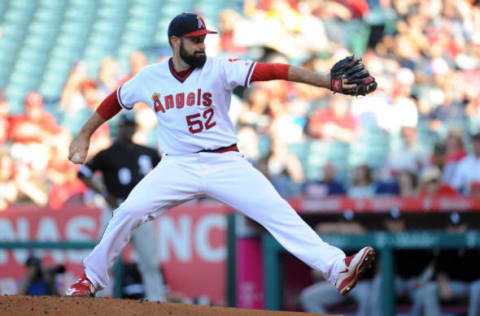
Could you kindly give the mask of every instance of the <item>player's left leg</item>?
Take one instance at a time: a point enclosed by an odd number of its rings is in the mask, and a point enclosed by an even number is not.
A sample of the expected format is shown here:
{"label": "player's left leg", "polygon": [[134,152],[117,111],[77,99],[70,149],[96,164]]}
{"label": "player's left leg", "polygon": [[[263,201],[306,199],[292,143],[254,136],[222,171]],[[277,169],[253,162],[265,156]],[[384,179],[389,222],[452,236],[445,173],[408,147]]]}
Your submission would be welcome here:
{"label": "player's left leg", "polygon": [[[204,193],[240,211],[265,227],[287,250],[312,267],[322,272],[326,279],[336,286],[342,294],[346,294],[356,283],[359,275],[363,271],[373,258],[373,248],[364,248],[360,254],[346,259],[343,251],[323,241],[314,230],[303,221],[297,213],[276,191],[269,181],[256,169],[238,153],[234,152],[219,154],[204,154],[207,169],[204,175]],[[212,163],[207,163],[210,159]]]}

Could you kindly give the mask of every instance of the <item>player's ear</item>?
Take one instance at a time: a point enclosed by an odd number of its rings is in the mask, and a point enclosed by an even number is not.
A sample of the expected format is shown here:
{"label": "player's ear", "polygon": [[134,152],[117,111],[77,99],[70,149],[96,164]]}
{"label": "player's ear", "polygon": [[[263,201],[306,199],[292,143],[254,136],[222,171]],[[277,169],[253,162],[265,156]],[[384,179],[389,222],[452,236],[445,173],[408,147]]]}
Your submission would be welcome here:
{"label": "player's ear", "polygon": [[172,48],[177,46],[177,44],[178,46],[180,42],[180,38],[176,36],[171,36],[170,39],[170,41]]}

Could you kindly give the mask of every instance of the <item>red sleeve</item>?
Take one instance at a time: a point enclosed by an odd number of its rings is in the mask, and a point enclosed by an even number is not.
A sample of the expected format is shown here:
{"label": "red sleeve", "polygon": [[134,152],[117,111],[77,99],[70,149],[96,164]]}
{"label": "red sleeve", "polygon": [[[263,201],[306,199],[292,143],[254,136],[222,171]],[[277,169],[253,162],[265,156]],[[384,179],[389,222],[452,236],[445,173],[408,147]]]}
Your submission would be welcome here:
{"label": "red sleeve", "polygon": [[290,65],[286,64],[272,63],[262,63],[258,62],[255,67],[251,78],[251,82],[258,81],[278,80],[279,79],[284,80],[288,80],[288,72]]}
{"label": "red sleeve", "polygon": [[108,96],[103,100],[96,110],[96,111],[103,119],[108,120],[117,114],[122,109],[118,101],[117,96],[117,90],[115,90]]}

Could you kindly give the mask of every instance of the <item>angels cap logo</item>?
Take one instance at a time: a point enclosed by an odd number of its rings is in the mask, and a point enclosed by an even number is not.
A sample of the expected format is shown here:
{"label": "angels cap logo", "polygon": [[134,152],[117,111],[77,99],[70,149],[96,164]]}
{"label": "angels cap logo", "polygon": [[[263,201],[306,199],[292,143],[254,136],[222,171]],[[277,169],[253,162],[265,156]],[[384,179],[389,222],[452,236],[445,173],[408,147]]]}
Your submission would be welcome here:
{"label": "angels cap logo", "polygon": [[205,24],[203,20],[200,16],[197,16],[198,24],[198,28],[200,29],[204,29],[206,28]]}

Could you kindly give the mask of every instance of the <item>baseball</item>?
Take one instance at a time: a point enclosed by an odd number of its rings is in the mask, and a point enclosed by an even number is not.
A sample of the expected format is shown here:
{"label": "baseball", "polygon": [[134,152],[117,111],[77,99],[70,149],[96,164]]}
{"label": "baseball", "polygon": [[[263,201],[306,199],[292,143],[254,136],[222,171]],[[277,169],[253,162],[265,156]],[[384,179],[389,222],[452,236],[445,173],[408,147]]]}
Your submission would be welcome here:
{"label": "baseball", "polygon": [[73,154],[71,160],[74,163],[79,164],[83,162],[82,158],[80,153],[77,152]]}

